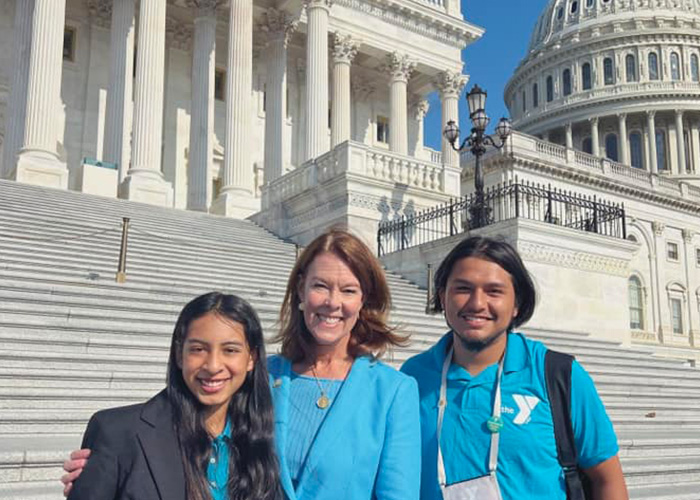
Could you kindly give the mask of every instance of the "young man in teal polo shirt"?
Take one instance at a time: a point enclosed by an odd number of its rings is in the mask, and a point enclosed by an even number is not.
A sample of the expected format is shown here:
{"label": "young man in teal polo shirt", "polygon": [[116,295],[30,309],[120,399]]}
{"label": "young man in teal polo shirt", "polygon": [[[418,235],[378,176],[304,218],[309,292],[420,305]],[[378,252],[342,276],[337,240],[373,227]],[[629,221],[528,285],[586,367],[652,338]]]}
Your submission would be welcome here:
{"label": "young man in teal polo shirt", "polygon": [[[421,398],[421,422],[423,450],[421,500],[467,498],[516,500],[531,499],[563,500],[567,498],[563,472],[558,460],[551,413],[544,373],[545,345],[511,331],[532,317],[536,296],[534,285],[517,252],[508,243],[486,238],[474,237],[463,240],[444,260],[435,276],[435,310],[444,312],[450,331],[431,349],[408,360],[401,370],[417,379]],[[574,360],[571,378],[571,416],[579,466],[591,481],[593,500],[626,500],[628,496],[618,457],[618,446],[612,425],[590,377]]]}

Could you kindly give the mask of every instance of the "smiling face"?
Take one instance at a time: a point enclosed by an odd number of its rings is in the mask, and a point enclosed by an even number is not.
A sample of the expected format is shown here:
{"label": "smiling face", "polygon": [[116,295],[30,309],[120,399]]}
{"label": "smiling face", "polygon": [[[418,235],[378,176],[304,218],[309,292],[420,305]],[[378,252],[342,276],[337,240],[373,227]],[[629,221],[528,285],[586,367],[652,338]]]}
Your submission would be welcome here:
{"label": "smiling face", "polygon": [[358,319],[363,303],[363,294],[360,283],[357,278],[345,262],[334,254],[326,252],[316,256],[308,267],[301,287],[298,292],[305,323],[315,342],[319,346],[338,346],[346,350],[353,329]]}
{"label": "smiling face", "polygon": [[492,344],[506,333],[511,322],[517,314],[515,292],[510,274],[496,263],[476,257],[467,257],[456,261],[447,280],[445,289],[439,292],[447,323],[459,338],[463,346],[471,351],[480,351]]}
{"label": "smiling face", "polygon": [[247,342],[243,325],[211,312],[192,321],[189,326],[178,361],[178,366],[181,370],[184,381],[191,393],[206,407],[208,415],[225,415],[229,403],[234,395],[244,383],[247,373],[253,369],[255,360],[251,353]]}

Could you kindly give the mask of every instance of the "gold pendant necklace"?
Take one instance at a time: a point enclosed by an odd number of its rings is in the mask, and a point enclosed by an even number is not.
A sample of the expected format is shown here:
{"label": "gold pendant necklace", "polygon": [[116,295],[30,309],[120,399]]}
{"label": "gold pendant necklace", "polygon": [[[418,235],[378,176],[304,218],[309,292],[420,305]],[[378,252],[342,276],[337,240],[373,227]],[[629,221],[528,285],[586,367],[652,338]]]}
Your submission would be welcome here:
{"label": "gold pendant necklace", "polygon": [[331,403],[331,399],[327,395],[322,386],[319,379],[316,374],[314,366],[312,369],[312,373],[317,384],[321,394],[316,401],[316,405],[319,409],[324,410],[328,408]]}

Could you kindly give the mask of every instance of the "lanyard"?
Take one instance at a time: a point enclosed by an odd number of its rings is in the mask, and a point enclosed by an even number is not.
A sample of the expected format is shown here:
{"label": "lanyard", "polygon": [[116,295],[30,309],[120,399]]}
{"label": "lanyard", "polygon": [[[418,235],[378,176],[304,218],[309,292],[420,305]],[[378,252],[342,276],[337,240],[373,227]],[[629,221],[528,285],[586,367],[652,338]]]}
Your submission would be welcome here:
{"label": "lanyard", "polygon": [[[447,404],[447,398],[446,394],[447,386],[447,372],[452,361],[453,351],[453,346],[451,346],[443,364],[442,370],[440,392],[438,404],[437,438],[438,442],[437,458],[438,480],[441,488],[446,487],[446,476],[443,457],[440,444],[444,415]],[[505,354],[505,352],[498,364],[498,368],[495,387],[495,393],[491,420],[500,422],[501,410],[501,383]],[[489,474],[495,476],[497,465],[500,432],[496,431],[492,431],[489,455]]]}

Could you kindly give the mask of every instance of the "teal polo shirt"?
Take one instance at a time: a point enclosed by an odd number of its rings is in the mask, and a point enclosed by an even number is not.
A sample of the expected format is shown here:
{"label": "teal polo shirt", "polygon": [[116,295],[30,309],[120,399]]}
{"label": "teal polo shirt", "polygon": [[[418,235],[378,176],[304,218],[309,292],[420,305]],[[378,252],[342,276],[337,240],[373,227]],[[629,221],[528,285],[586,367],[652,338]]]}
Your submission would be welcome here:
{"label": "teal polo shirt", "polygon": [[229,442],[231,438],[231,423],[228,418],[225,427],[222,433],[212,440],[212,449],[207,468],[207,478],[212,500],[228,500],[228,487],[227,487],[229,472]]}
{"label": "teal polo shirt", "polygon": [[[545,346],[518,333],[509,333],[502,382],[502,416],[504,423],[500,438],[497,475],[504,500],[543,499],[566,500],[564,477],[557,458],[551,411],[544,374]],[[488,474],[488,457],[491,434],[485,425],[491,415],[497,370],[496,363],[474,377],[454,362],[447,373],[447,404],[441,441],[448,485]],[[419,386],[422,442],[422,467],[421,500],[442,500],[437,478],[437,428],[438,402],[442,366],[452,340],[452,334],[448,333],[432,348],[408,360],[402,367],[403,372],[416,378]],[[577,361],[572,366],[572,422],[581,468],[591,467],[616,455],[619,449],[613,428],[591,378]]]}

